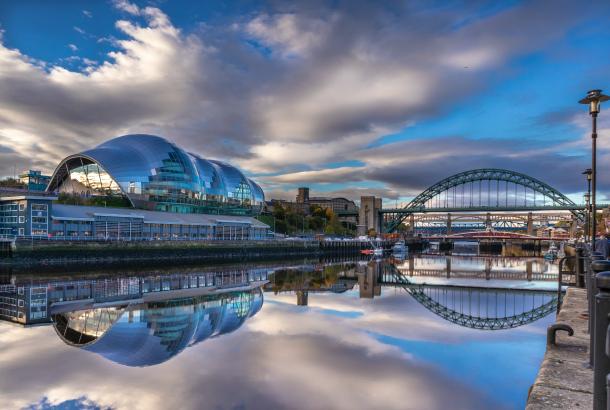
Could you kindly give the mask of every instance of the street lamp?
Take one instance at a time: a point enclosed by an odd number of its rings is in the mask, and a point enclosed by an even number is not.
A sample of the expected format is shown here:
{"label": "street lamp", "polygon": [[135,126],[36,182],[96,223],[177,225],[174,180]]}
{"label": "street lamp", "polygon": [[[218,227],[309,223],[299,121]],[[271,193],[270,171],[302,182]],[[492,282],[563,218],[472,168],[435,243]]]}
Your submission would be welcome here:
{"label": "street lamp", "polygon": [[579,101],[580,104],[589,104],[589,113],[592,118],[592,168],[591,183],[592,187],[591,200],[592,230],[591,246],[593,252],[595,249],[596,225],[596,150],[597,128],[597,116],[600,111],[601,102],[608,101],[610,97],[603,95],[601,90],[592,90],[587,93],[587,96]]}
{"label": "street lamp", "polygon": [[584,196],[586,204],[585,215],[585,227],[586,225],[585,234],[585,241],[587,242],[590,238],[590,227],[591,223],[590,214],[591,208],[590,210],[591,187],[592,169],[588,168],[582,174],[586,176],[587,182],[587,190]]}

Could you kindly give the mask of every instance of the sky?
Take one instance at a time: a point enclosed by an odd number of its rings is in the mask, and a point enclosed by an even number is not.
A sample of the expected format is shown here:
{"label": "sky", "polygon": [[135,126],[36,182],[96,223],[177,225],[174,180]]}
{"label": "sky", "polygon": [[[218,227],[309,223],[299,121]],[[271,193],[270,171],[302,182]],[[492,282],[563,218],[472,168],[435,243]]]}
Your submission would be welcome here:
{"label": "sky", "polygon": [[[200,2],[151,0],[79,1],[0,1],[0,177],[31,168],[52,172],[60,159],[126,133],[158,134],[204,157],[223,160],[237,165],[264,188],[267,198],[294,198],[297,186],[311,186],[311,195],[337,195],[357,199],[362,195],[377,195],[392,203],[407,201],[432,184],[455,173],[482,167],[498,167],[525,173],[546,182],[580,203],[586,185],[581,173],[590,164],[590,120],[585,107],[577,103],[591,88],[610,89],[610,4],[606,1],[483,1],[234,1]],[[610,198],[610,113],[602,108],[599,121],[599,197]]]}

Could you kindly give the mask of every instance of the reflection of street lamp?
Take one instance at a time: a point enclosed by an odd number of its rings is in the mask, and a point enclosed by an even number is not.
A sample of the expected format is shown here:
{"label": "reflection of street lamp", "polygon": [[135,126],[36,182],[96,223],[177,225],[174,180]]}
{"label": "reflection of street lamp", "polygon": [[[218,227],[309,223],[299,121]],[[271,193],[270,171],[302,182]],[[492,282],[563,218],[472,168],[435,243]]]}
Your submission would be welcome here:
{"label": "reflection of street lamp", "polygon": [[587,190],[584,196],[586,204],[585,215],[585,221],[586,225],[585,234],[585,241],[587,241],[590,236],[590,220],[591,222],[590,215],[590,211],[591,211],[590,207],[591,187],[592,169],[589,168],[584,171],[582,175],[586,175],[587,183]]}
{"label": "reflection of street lamp", "polygon": [[596,150],[597,128],[597,116],[600,111],[600,107],[601,103],[610,99],[610,97],[602,94],[601,90],[592,90],[587,93],[587,96],[579,101],[579,103],[589,105],[589,113],[592,118],[592,167],[591,186],[592,184],[591,204],[592,226],[592,235],[591,242],[592,250],[595,250],[596,225]]}

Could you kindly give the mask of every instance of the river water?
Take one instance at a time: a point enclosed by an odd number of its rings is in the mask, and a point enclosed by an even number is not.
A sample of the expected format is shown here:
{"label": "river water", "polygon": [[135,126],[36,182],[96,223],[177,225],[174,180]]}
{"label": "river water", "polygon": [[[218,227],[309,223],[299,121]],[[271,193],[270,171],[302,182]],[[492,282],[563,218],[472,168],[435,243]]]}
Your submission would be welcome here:
{"label": "river water", "polygon": [[277,409],[523,409],[529,387],[534,381],[545,350],[545,328],[555,320],[557,267],[538,258],[517,258],[419,255],[401,260],[299,260],[245,263],[200,267],[83,269],[79,272],[0,273],[0,409],[36,408],[199,409]]}

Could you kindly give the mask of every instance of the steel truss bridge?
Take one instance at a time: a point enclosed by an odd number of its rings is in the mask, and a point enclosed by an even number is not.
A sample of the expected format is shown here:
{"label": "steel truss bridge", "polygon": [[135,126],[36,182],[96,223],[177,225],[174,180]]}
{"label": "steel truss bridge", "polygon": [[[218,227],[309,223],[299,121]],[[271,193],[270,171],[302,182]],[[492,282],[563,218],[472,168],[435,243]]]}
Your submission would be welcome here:
{"label": "steel truss bridge", "polygon": [[585,206],[575,203],[563,194],[545,183],[527,175],[509,170],[490,168],[462,172],[446,178],[423,191],[404,207],[379,210],[384,232],[393,232],[408,219],[411,230],[417,223],[436,227],[443,223],[450,229],[461,225],[510,229],[525,225],[530,229],[534,223],[542,225],[552,221],[565,221],[575,225],[584,223]]}
{"label": "steel truss bridge", "polygon": [[480,288],[474,289],[470,287],[458,286],[414,284],[399,270],[392,264],[383,264],[380,283],[401,287],[411,295],[417,302],[436,315],[450,322],[463,327],[482,330],[499,330],[519,327],[536,321],[556,311],[558,300],[556,293],[530,290],[523,290],[488,288]]}

